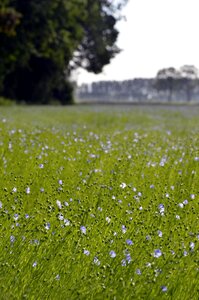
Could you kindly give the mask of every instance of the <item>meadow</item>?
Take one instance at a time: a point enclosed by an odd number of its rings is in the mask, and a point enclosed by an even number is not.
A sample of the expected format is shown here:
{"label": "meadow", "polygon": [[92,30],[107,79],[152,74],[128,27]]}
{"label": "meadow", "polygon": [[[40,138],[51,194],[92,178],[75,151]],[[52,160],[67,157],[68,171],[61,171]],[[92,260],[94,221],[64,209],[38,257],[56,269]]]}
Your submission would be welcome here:
{"label": "meadow", "polygon": [[199,119],[199,107],[169,107],[103,106],[90,106],[58,107],[4,107],[0,109],[0,153],[1,157],[0,204],[0,300],[24,299],[99,300],[103,299],[120,300],[158,299],[195,300],[199,298]]}

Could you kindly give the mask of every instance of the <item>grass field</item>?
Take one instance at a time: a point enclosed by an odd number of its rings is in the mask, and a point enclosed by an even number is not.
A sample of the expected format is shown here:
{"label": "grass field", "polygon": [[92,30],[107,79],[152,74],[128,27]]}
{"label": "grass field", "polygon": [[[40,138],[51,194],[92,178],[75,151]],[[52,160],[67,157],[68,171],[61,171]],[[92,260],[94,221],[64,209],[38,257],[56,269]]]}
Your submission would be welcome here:
{"label": "grass field", "polygon": [[0,299],[31,299],[95,300],[102,299],[121,300],[157,299],[198,300],[199,296],[199,107],[168,107],[164,109],[156,107],[127,106],[78,106],[62,108],[58,107],[22,107],[0,108],[0,152],[1,156],[0,205]]}

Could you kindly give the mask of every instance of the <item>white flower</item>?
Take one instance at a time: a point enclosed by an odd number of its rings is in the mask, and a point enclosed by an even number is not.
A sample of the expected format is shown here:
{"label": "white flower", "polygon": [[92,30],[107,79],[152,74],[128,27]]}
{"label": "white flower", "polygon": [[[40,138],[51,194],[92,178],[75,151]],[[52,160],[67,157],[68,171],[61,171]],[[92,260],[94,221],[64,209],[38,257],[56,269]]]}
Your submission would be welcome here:
{"label": "white flower", "polygon": [[63,208],[62,207],[61,201],[57,200],[56,203],[59,209]]}
{"label": "white flower", "polygon": [[121,183],[120,186],[122,189],[126,188],[127,184],[126,186],[126,183]]}
{"label": "white flower", "polygon": [[111,219],[108,217],[106,217],[107,224],[108,223],[110,223]]}
{"label": "white flower", "polygon": [[26,194],[30,194],[30,187],[27,187],[26,190]]}

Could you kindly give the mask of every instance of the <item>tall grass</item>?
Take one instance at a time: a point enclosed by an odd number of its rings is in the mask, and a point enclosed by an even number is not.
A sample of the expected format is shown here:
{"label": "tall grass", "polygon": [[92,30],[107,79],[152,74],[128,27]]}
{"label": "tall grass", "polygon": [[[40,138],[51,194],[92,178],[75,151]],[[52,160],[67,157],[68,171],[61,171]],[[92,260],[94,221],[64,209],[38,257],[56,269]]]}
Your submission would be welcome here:
{"label": "tall grass", "polygon": [[70,107],[64,108],[22,107],[2,108],[0,112],[0,152],[1,156],[0,221],[0,299],[154,299],[197,300],[199,295],[199,164],[198,108],[176,109],[166,109],[130,107]]}

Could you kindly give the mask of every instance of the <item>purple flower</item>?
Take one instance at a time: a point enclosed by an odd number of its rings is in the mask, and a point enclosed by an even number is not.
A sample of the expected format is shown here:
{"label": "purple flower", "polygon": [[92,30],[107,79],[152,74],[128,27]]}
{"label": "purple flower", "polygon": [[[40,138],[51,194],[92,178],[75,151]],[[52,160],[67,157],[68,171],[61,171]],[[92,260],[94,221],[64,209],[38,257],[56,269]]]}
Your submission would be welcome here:
{"label": "purple flower", "polygon": [[141,270],[140,269],[136,269],[136,273],[137,275],[141,275]]}
{"label": "purple flower", "polygon": [[159,249],[155,249],[154,252],[153,256],[157,258],[159,258],[162,254],[161,250]]}
{"label": "purple flower", "polygon": [[161,286],[162,293],[163,292],[167,292],[167,287],[165,286]]}
{"label": "purple flower", "polygon": [[85,226],[81,226],[80,229],[83,234],[86,234],[86,227]]}
{"label": "purple flower", "polygon": [[35,267],[37,266],[37,262],[35,261],[32,266]]}
{"label": "purple flower", "polygon": [[26,194],[30,194],[30,187],[27,187],[26,190]]}
{"label": "purple flower", "polygon": [[126,241],[127,245],[133,245],[133,244],[132,240],[128,239]]}
{"label": "purple flower", "polygon": [[15,236],[11,235],[10,238],[10,242],[13,243],[15,242]]}
{"label": "purple flower", "polygon": [[127,230],[125,225],[122,225],[122,233],[125,234]]}
{"label": "purple flower", "polygon": [[90,255],[90,251],[85,249],[84,249],[83,253],[88,256]]}
{"label": "purple flower", "polygon": [[115,258],[116,256],[115,250],[114,252],[112,249],[109,253],[109,254],[111,258]]}
{"label": "purple flower", "polygon": [[126,258],[125,258],[128,263],[130,263],[132,261],[131,256],[128,252],[126,255]]}

